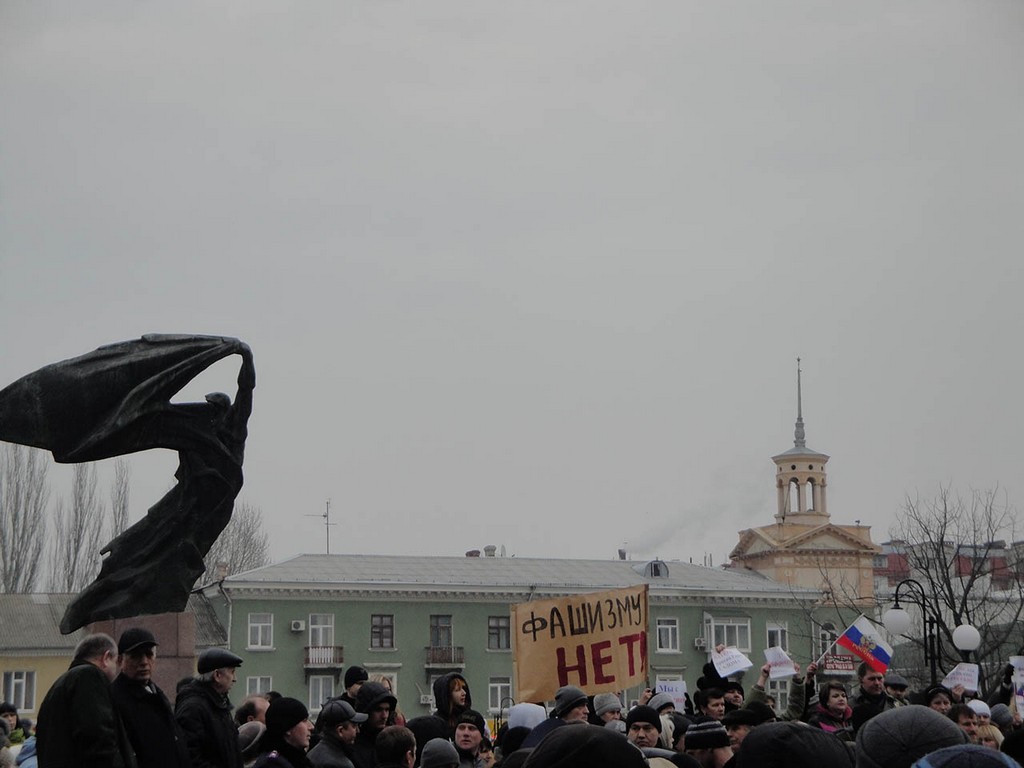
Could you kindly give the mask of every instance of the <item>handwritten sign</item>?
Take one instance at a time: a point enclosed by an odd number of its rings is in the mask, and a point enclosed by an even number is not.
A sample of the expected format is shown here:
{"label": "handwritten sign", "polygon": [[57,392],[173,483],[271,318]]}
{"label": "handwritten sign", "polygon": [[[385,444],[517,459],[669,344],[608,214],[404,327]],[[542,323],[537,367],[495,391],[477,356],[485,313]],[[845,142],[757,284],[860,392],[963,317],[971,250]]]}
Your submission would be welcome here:
{"label": "handwritten sign", "polygon": [[574,684],[590,694],[618,691],[646,683],[647,669],[648,585],[511,605],[513,629],[513,669],[518,700],[539,701],[551,699],[558,687]]}
{"label": "handwritten sign", "polygon": [[685,709],[686,702],[687,686],[686,681],[676,680],[667,681],[657,678],[655,688],[655,693],[668,693],[672,698],[677,710],[681,712]]}
{"label": "handwritten sign", "polygon": [[712,662],[715,668],[722,677],[728,677],[733,674],[749,669],[753,667],[753,663],[750,659],[733,647],[726,648],[720,653],[716,651],[712,653]]}
{"label": "handwritten sign", "polygon": [[962,685],[966,691],[978,691],[979,673],[979,666],[976,664],[960,662],[956,665],[946,676],[942,681],[942,685],[950,689],[954,688],[958,685]]}
{"label": "handwritten sign", "polygon": [[766,662],[770,667],[769,679],[774,680],[791,677],[797,674],[796,665],[782,647],[776,646],[764,650]]}

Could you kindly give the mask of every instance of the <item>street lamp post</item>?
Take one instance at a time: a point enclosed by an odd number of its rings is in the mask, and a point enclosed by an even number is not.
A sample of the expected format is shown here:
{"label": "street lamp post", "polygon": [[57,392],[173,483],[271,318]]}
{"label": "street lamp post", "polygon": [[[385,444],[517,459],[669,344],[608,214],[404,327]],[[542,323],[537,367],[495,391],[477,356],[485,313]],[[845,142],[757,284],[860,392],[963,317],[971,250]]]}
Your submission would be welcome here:
{"label": "street lamp post", "polygon": [[964,624],[955,628],[952,633],[952,639],[954,644],[960,652],[963,662],[970,662],[970,654],[980,646],[981,638],[979,631],[974,627],[968,624]]}
{"label": "street lamp post", "polygon": [[905,635],[910,630],[912,622],[909,613],[900,606],[900,589],[906,586],[911,595],[904,597],[920,607],[923,619],[924,637],[924,661],[930,666],[931,682],[932,688],[937,684],[938,645],[937,618],[928,612],[924,588],[919,582],[913,579],[903,579],[896,587],[893,605],[883,616],[883,624],[890,633]]}

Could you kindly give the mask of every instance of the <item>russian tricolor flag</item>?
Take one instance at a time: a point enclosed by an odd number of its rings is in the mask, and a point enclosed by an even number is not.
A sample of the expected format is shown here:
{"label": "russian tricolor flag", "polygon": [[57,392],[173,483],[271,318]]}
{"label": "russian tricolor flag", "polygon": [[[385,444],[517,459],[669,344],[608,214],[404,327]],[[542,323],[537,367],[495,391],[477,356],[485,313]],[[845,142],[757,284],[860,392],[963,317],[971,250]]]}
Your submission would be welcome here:
{"label": "russian tricolor flag", "polygon": [[893,649],[884,642],[874,625],[862,615],[837,639],[836,644],[848,650],[863,660],[874,670],[884,673],[890,665]]}

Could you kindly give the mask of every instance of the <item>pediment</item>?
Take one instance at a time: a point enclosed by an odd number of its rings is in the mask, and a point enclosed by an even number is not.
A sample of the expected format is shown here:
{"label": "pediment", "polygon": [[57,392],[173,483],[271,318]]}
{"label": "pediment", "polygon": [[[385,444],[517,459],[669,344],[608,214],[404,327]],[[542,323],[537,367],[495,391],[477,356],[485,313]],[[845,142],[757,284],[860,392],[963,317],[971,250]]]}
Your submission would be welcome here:
{"label": "pediment", "polygon": [[788,550],[832,550],[865,551],[875,552],[878,548],[874,544],[867,542],[831,523],[827,523],[810,530],[802,532],[782,543],[782,548]]}
{"label": "pediment", "polygon": [[730,554],[730,559],[737,559],[742,557],[775,550],[779,548],[779,542],[767,534],[764,530],[755,528],[741,532],[739,542]]}

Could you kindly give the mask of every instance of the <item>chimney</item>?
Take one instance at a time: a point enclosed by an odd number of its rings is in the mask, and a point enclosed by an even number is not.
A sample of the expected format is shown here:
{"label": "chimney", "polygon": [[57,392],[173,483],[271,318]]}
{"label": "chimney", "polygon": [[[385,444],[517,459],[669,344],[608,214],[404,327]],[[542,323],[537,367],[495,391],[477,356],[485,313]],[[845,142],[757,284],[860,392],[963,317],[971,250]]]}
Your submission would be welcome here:
{"label": "chimney", "polygon": [[626,560],[626,555],[627,553],[625,549],[621,548],[619,549],[618,550],[618,554],[619,560],[624,561]]}
{"label": "chimney", "polygon": [[224,580],[228,575],[228,563],[225,561],[218,561],[216,564],[216,579],[220,581]]}
{"label": "chimney", "polygon": [[479,549],[474,549],[466,552],[465,555],[468,558],[479,558],[481,553]]}
{"label": "chimney", "polygon": [[491,558],[495,557],[496,552],[497,548],[496,545],[486,545],[484,548],[484,552],[486,557]]}

